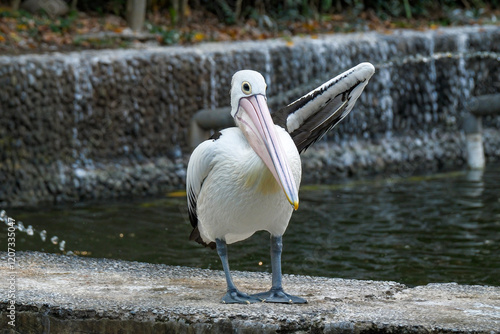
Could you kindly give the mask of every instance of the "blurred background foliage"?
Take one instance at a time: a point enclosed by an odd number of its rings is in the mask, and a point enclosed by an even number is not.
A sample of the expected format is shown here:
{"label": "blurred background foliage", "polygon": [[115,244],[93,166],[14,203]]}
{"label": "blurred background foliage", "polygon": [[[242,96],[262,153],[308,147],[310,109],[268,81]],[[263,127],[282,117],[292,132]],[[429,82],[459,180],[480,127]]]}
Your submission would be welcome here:
{"label": "blurred background foliage", "polygon": [[[455,10],[469,11],[471,15],[479,15],[482,11],[500,9],[500,0],[364,0],[225,0],[145,0],[147,4],[148,12],[164,11],[169,13],[174,23],[182,22],[185,17],[189,15],[190,11],[203,11],[215,14],[222,23],[233,24],[243,20],[265,16],[274,21],[289,20],[321,19],[323,15],[340,14],[358,15],[366,11],[371,11],[382,20],[390,18],[429,18],[447,12]],[[128,0],[64,0],[79,11],[112,14],[124,17]],[[0,6],[8,6],[22,1],[16,0],[0,0]]]}
{"label": "blurred background foliage", "polygon": [[[40,50],[88,48],[125,47],[144,42],[166,45],[210,41],[222,41],[251,39],[255,40],[298,35],[376,30],[386,32],[396,28],[425,29],[434,29],[440,26],[482,24],[500,24],[500,0],[300,0],[106,0],[0,0],[0,52],[16,53]],[[130,30],[127,20],[127,6],[133,1],[144,1],[146,11],[143,17],[142,31],[147,33],[140,38],[122,33]],[[27,11],[27,2],[48,4],[62,3],[66,9],[63,14],[52,15],[42,10]]]}
{"label": "blurred background foliage", "polygon": [[[383,20],[390,18],[433,18],[437,15],[456,10],[468,11],[470,15],[479,15],[482,11],[500,8],[500,0],[463,0],[459,1],[451,0],[324,0],[283,0],[279,1],[267,0],[217,0],[213,1],[203,0],[147,0],[148,11],[168,11],[175,24],[182,20],[192,10],[200,10],[215,14],[222,23],[233,24],[243,20],[265,16],[274,21],[289,20],[321,19],[323,15],[339,14],[344,13],[356,16],[365,11],[371,11],[378,17]],[[77,8],[82,11],[94,11],[124,16],[127,0],[88,0],[86,1],[78,1]]]}

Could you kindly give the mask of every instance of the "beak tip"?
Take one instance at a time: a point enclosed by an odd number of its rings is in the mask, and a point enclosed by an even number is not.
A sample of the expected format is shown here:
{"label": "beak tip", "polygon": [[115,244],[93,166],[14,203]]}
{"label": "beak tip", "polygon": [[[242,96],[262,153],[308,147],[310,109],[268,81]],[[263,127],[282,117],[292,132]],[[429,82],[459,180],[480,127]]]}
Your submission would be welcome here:
{"label": "beak tip", "polygon": [[287,196],[288,201],[292,206],[295,209],[293,210],[297,210],[299,206],[299,201],[298,199],[294,199],[290,198],[287,194],[286,198]]}

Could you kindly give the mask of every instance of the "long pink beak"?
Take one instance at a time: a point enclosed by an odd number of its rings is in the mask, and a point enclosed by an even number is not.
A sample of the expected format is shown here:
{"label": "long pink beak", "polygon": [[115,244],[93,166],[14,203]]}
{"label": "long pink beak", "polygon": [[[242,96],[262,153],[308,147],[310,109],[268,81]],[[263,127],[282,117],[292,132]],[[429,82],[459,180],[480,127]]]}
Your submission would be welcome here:
{"label": "long pink beak", "polygon": [[266,99],[263,95],[254,95],[247,97],[241,98],[239,102],[239,107],[235,117],[237,123],[245,135],[250,145],[259,156],[269,169],[284,192],[288,200],[295,210],[298,209],[299,201],[296,183],[284,152],[282,144],[276,132],[275,126],[270,115]]}

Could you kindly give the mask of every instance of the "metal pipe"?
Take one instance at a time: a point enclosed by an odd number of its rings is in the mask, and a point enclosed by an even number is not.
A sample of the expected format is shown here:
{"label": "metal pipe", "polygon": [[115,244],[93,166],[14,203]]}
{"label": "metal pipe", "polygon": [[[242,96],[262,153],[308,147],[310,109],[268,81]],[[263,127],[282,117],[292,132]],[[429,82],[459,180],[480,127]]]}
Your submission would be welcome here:
{"label": "metal pipe", "polygon": [[230,127],[235,126],[233,117],[231,116],[229,107],[221,107],[223,108],[209,109],[202,109],[195,114],[191,120],[189,134],[191,148],[195,148],[200,143],[209,138],[210,134],[210,130],[218,130]]}
{"label": "metal pipe", "polygon": [[483,144],[482,137],[482,121],[481,117],[473,114],[469,114],[464,120],[464,131],[466,136],[466,140],[467,162],[470,169],[483,169],[485,166],[485,160]]}
{"label": "metal pipe", "polygon": [[229,127],[235,126],[234,120],[230,113],[230,107],[221,107],[223,108],[209,109],[204,109],[199,111],[194,115],[193,120],[199,126],[204,130],[217,129],[221,129]]}
{"label": "metal pipe", "polygon": [[466,104],[466,108],[473,114],[477,116],[484,116],[489,115],[500,114],[500,94],[487,94],[489,95],[484,95],[471,98],[469,102]]}
{"label": "metal pipe", "polygon": [[471,98],[465,106],[470,113],[470,114],[465,117],[463,125],[466,138],[467,162],[470,169],[483,169],[485,166],[485,159],[482,136],[482,116],[500,114],[500,94],[490,94]]}

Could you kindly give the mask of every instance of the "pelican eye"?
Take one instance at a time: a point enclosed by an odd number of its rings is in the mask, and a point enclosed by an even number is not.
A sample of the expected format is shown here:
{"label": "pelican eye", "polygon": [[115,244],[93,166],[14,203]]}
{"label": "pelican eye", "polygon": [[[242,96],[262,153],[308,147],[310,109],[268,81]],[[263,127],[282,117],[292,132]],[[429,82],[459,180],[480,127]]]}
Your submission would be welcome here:
{"label": "pelican eye", "polygon": [[241,88],[243,93],[245,93],[247,95],[251,94],[252,90],[251,86],[249,82],[245,81],[244,83],[243,81]]}

